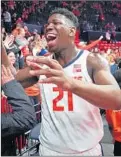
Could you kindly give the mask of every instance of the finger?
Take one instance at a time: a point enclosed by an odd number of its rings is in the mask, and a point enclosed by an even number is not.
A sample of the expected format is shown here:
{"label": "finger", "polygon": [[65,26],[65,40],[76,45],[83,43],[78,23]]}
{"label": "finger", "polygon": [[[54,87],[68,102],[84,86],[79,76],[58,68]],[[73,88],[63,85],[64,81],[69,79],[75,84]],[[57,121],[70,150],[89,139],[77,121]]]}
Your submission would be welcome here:
{"label": "finger", "polygon": [[56,70],[48,68],[44,69],[38,70],[32,70],[31,69],[30,74],[34,76],[40,75],[44,75],[48,77],[55,76],[62,76],[63,75],[63,71]]}
{"label": "finger", "polygon": [[50,68],[57,69],[62,69],[61,65],[55,60],[47,57],[35,57],[37,56],[33,57],[35,56],[32,57],[28,56],[27,59],[27,61],[35,62],[39,64],[40,62],[40,64],[44,64],[50,67]]}
{"label": "finger", "polygon": [[52,77],[48,78],[42,79],[37,82],[41,83],[50,83],[59,85],[61,81],[61,79],[56,77]]}
{"label": "finger", "polygon": [[9,45],[13,44],[13,40],[12,38],[9,42]]}
{"label": "finger", "polygon": [[37,70],[44,68],[43,67],[43,65],[40,65],[36,63],[28,61],[26,61],[27,65],[31,68]]}
{"label": "finger", "polygon": [[[34,59],[38,57],[36,56],[27,56],[26,59],[28,61],[34,62],[32,61],[36,60]],[[38,56],[41,58],[46,58],[43,56]]]}
{"label": "finger", "polygon": [[8,43],[8,45],[9,45],[13,44],[14,40],[15,39],[11,38]]}

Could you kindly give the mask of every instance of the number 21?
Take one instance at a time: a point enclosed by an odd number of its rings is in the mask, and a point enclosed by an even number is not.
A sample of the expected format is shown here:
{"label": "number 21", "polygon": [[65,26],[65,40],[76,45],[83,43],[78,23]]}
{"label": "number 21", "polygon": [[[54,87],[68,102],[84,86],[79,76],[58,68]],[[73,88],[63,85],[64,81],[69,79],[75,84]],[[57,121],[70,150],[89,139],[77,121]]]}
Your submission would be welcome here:
{"label": "number 21", "polygon": [[54,99],[53,100],[53,111],[64,111],[64,106],[57,106],[57,103],[63,98],[64,94],[64,92],[67,92],[68,93],[67,97],[68,95],[68,111],[73,111],[73,100],[72,93],[68,91],[64,91],[60,88],[58,87],[54,87],[53,90],[53,92],[58,92],[59,93],[57,97]]}

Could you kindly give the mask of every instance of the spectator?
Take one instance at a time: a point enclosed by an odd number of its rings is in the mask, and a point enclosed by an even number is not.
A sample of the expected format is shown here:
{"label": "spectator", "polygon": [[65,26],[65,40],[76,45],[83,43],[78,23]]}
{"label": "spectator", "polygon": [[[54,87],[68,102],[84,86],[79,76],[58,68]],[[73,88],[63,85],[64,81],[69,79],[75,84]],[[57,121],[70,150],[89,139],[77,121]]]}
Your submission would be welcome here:
{"label": "spectator", "polygon": [[15,53],[11,51],[9,51],[7,52],[8,58],[9,60],[12,65],[14,66],[14,65],[16,61]]}
{"label": "spectator", "polygon": [[16,24],[20,24],[23,25],[23,21],[21,17],[19,17],[16,22]]}
{"label": "spectator", "polygon": [[2,35],[2,40],[4,41],[7,35],[7,34],[4,27],[3,26],[1,31]]}
{"label": "spectator", "polygon": [[[25,32],[24,28],[20,28],[19,30],[18,28],[18,34],[15,39],[15,41],[16,45],[19,47],[20,51],[21,49],[29,44],[26,38],[25,37]],[[21,50],[20,52],[19,64],[19,68],[22,69],[24,66],[24,56]]]}
{"label": "spectator", "polygon": [[25,24],[24,28],[25,32],[25,38],[28,39],[31,35],[31,33],[29,31],[27,26]]}
{"label": "spectator", "polygon": [[18,45],[15,44],[14,40],[14,36],[12,35],[8,36],[8,34],[3,42],[5,47],[8,52],[10,51],[14,52],[16,58],[15,67],[17,70],[19,69],[20,65],[19,66],[20,62],[19,64],[20,56],[20,50],[18,46]]}
{"label": "spectator", "polygon": [[17,18],[17,14],[15,13],[13,13],[12,18],[12,25],[15,25],[16,23]]}
{"label": "spectator", "polygon": [[116,42],[116,26],[113,21],[111,24],[111,40],[114,42]]}
{"label": "spectator", "polygon": [[111,28],[110,23],[108,23],[105,25],[105,29],[106,31],[110,30],[110,26]]}
{"label": "spectator", "polygon": [[111,35],[109,30],[107,30],[105,36],[105,37],[107,41],[107,43],[110,43],[111,39]]}
{"label": "spectator", "polygon": [[7,10],[5,10],[4,15],[4,20],[5,28],[7,33],[11,33],[11,15],[9,11]]}
{"label": "spectator", "polygon": [[31,102],[25,93],[21,85],[16,81],[11,73],[10,69],[3,66],[2,67],[2,79],[1,83],[2,85],[2,89],[7,97],[8,102],[12,107],[12,112],[10,113],[5,113],[1,114],[1,137],[2,135],[1,142],[2,143],[1,154],[3,156],[15,156],[16,154],[16,149],[14,141],[15,141],[15,137],[33,128],[36,123],[34,109],[31,103]]}

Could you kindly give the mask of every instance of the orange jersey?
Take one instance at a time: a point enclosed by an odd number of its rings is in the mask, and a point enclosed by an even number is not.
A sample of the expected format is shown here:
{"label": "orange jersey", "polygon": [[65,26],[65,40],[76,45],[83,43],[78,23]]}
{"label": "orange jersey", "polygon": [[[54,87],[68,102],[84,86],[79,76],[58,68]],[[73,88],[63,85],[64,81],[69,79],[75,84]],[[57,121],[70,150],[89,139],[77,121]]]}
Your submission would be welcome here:
{"label": "orange jersey", "polygon": [[118,111],[114,110],[107,110],[106,113],[106,118],[109,124],[110,127],[111,125],[112,130],[112,134],[114,139],[117,141],[121,142],[121,110]]}

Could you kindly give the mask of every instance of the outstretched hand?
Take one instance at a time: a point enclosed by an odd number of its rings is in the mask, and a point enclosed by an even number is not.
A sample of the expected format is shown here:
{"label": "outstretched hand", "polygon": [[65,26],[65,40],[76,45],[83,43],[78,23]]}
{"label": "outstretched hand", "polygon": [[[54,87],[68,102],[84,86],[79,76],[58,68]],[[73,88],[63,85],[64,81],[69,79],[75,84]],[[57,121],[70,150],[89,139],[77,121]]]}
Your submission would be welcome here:
{"label": "outstretched hand", "polygon": [[[37,76],[44,75],[47,77],[44,79],[40,80],[40,83],[51,83],[55,84],[60,87],[64,89],[69,90],[71,87],[72,83],[72,79],[65,74],[63,69],[61,65],[60,66],[59,62],[53,59],[46,57],[38,57],[28,56],[26,59],[28,66],[30,66],[32,70],[30,70],[30,74],[33,76]],[[45,67],[45,69],[43,65],[47,65]]]}
{"label": "outstretched hand", "polygon": [[5,40],[3,42],[4,46],[8,49],[12,49],[13,48],[12,44],[14,43],[14,36],[12,35],[8,36],[6,36]]}

